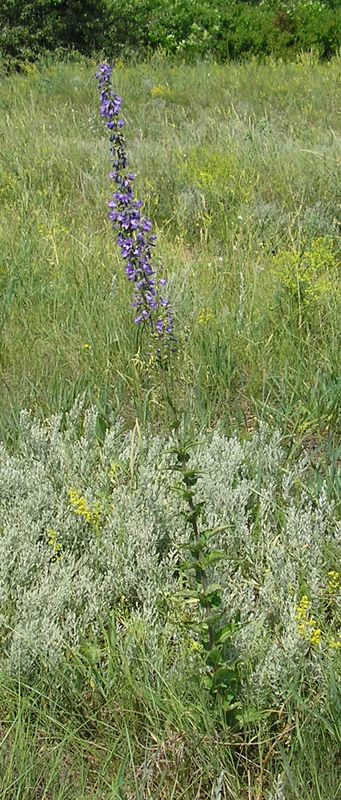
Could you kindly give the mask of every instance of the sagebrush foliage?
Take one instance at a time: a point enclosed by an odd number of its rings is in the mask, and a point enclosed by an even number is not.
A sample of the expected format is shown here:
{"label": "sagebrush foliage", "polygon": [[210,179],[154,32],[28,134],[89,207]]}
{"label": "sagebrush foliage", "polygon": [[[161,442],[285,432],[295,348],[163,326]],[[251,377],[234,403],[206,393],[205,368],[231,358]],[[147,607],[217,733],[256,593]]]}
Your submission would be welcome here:
{"label": "sagebrush foliage", "polygon": [[[97,417],[94,411],[83,412],[79,402],[64,420],[57,416],[40,423],[26,412],[22,414],[19,440],[15,453],[0,447],[0,499],[1,521],[0,553],[1,665],[21,674],[33,671],[37,660],[48,668],[62,658],[69,647],[77,646],[83,636],[98,630],[109,613],[123,607],[131,620],[136,616],[146,621],[151,648],[155,649],[162,631],[169,630],[171,652],[181,636],[178,623],[169,612],[169,599],[179,586],[179,563],[183,544],[188,536],[169,468],[173,438],[166,440],[138,431],[124,432],[119,421],[112,424],[100,444],[96,432]],[[212,577],[222,585],[226,620],[240,618],[242,626],[234,642],[241,661],[248,664],[248,678],[255,691],[272,698],[280,699],[289,681],[301,680],[303,674],[317,679],[325,659],[337,657],[341,599],[337,579],[337,552],[341,538],[341,529],[336,510],[323,490],[318,497],[305,485],[307,465],[304,460],[289,467],[278,435],[261,429],[246,442],[217,433],[205,435],[191,459],[203,475],[198,479],[198,500],[205,500],[204,521],[207,527],[225,526],[215,537],[215,543],[227,556],[212,568]],[[321,638],[314,644],[301,637],[296,611],[303,595],[308,597],[311,610],[321,629]],[[334,590],[330,593],[331,572]]]}

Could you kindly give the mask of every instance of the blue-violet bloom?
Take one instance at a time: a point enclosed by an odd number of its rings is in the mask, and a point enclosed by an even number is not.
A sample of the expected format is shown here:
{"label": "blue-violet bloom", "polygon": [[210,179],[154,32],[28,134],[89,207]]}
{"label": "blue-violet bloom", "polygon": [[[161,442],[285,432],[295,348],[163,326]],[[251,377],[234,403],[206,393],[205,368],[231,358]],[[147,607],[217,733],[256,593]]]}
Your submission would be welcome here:
{"label": "blue-violet bloom", "polygon": [[164,296],[163,289],[167,282],[165,278],[158,278],[152,264],[152,249],[155,245],[156,237],[151,232],[153,223],[141,214],[142,202],[134,197],[133,185],[136,175],[127,170],[127,160],[125,140],[122,130],[125,122],[120,118],[122,102],[122,98],[114,93],[111,85],[112,69],[111,65],[101,64],[96,74],[100,93],[100,113],[110,133],[111,151],[114,158],[112,170],[109,174],[115,186],[109,205],[109,216],[116,234],[116,242],[119,247],[124,260],[126,277],[134,284],[134,296],[132,304],[135,310],[135,323],[148,325],[158,342],[157,353],[161,354],[161,343],[175,350],[175,337],[173,331],[174,315],[168,299]]}

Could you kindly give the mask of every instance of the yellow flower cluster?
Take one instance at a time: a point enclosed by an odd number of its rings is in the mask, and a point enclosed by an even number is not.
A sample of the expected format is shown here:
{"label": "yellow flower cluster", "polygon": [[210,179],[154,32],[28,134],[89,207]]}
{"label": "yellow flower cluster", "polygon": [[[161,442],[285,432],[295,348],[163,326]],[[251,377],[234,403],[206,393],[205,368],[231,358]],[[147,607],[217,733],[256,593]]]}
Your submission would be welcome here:
{"label": "yellow flower cluster", "polygon": [[307,595],[303,595],[299,604],[296,610],[296,617],[298,624],[298,631],[302,639],[306,640],[313,646],[317,646],[321,643],[322,637],[322,631],[318,626],[316,620],[313,616],[310,616],[310,602]]}
{"label": "yellow flower cluster", "polygon": [[[328,573],[328,582],[327,589],[329,596],[331,602],[335,595],[340,591],[341,587],[341,573],[331,569]],[[330,638],[328,643],[330,648],[333,650],[337,650],[341,649],[341,634],[339,634]]]}
{"label": "yellow flower cluster", "polygon": [[[315,617],[311,615],[310,611],[311,605],[310,601],[307,595],[303,595],[296,610],[296,618],[298,625],[298,631],[301,637],[313,646],[319,646],[323,640],[329,649],[333,650],[337,650],[341,649],[341,638],[339,630],[334,634],[329,636],[322,632]],[[329,606],[333,596],[341,587],[341,574],[333,569],[328,572],[328,578],[327,591],[329,595]]]}
{"label": "yellow flower cluster", "polygon": [[202,644],[191,637],[189,639],[189,647],[190,651],[195,652],[203,652],[203,648],[204,649]]}
{"label": "yellow flower cluster", "polygon": [[51,548],[53,552],[52,560],[54,561],[63,558],[62,551],[62,546],[60,542],[58,542],[56,530],[50,529],[47,534],[48,538],[48,543]]}
{"label": "yellow flower cluster", "polygon": [[[201,190],[206,191],[213,190],[219,193],[226,192],[227,186],[231,187],[236,175],[237,167],[236,156],[230,152],[229,153],[212,150],[212,147],[195,146],[190,149],[185,158],[181,154],[181,161],[180,168],[181,172],[190,184]],[[240,169],[238,173],[243,184],[243,176],[240,176]]]}
{"label": "yellow flower cluster", "polygon": [[20,68],[26,75],[35,74],[36,74],[37,70],[37,66],[36,64],[28,63],[23,63]]}
{"label": "yellow flower cluster", "polygon": [[203,308],[200,312],[198,316],[198,324],[203,325],[207,324],[208,322],[214,318],[214,316],[213,312],[206,308]]}
{"label": "yellow flower cluster", "polygon": [[333,249],[333,244],[331,239],[327,237],[319,237],[312,240],[309,247],[302,253],[296,250],[279,252],[274,258],[275,272],[280,280],[281,284],[285,287],[295,296],[299,293],[300,301],[306,303],[316,301],[337,288],[337,259]]}
{"label": "yellow flower cluster", "polygon": [[341,574],[338,572],[334,570],[330,570],[328,573],[328,590],[329,594],[335,594],[340,589],[341,583]]}
{"label": "yellow flower cluster", "polygon": [[121,58],[117,58],[115,62],[115,69],[124,69],[125,65],[124,60]]}
{"label": "yellow flower cluster", "polygon": [[69,489],[68,492],[69,502],[71,507],[76,515],[84,519],[87,523],[97,529],[99,523],[100,517],[100,507],[97,503],[92,509],[88,504],[85,498],[81,495],[74,489]]}
{"label": "yellow flower cluster", "polygon": [[160,97],[160,98],[172,96],[173,92],[172,91],[169,87],[162,85],[156,85],[151,88],[150,92],[151,96],[155,98]]}

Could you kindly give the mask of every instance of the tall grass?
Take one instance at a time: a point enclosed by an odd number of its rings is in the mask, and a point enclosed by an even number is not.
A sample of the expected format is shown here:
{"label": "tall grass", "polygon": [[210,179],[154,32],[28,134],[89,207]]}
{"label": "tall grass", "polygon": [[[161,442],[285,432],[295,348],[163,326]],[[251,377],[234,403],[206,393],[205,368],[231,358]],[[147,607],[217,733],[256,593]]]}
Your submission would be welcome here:
{"label": "tall grass", "polygon": [[[339,427],[340,385],[338,377],[340,292],[334,275],[333,291],[315,298],[302,318],[296,291],[287,292],[276,272],[275,256],[310,249],[320,236],[331,243],[337,265],[338,197],[337,167],[340,156],[338,123],[340,60],[319,66],[303,58],[298,64],[173,66],[159,59],[133,68],[119,64],[113,75],[115,87],[123,96],[131,167],[138,172],[138,192],[158,230],[157,256],[169,277],[183,343],[175,374],[178,396],[200,422],[210,425],[220,419],[226,427],[252,427],[257,416],[280,424],[289,434],[329,438]],[[71,65],[49,67],[6,79],[0,86],[2,152],[0,157],[1,227],[1,436],[14,434],[19,410],[26,405],[41,414],[69,407],[82,390],[107,414],[108,407],[119,408],[129,422],[137,416],[168,427],[169,412],[140,363],[125,282],[106,217],[109,158],[107,142],[98,118],[93,65]],[[316,256],[323,275],[326,269],[322,253]]]}
{"label": "tall grass", "polygon": [[292,707],[281,710],[270,726],[271,709],[246,729],[242,738],[223,726],[219,713],[207,704],[207,699],[190,677],[181,687],[148,662],[148,654],[141,651],[139,655],[145,675],[137,677],[126,658],[108,638],[103,644],[100,664],[95,664],[90,653],[77,661],[73,671],[78,677],[78,685],[70,684],[70,667],[33,686],[8,679],[0,685],[2,734],[0,744],[1,793],[4,798],[59,800],[161,800],[279,800],[339,800],[341,784],[339,767],[340,729],[340,700],[335,684],[330,677],[326,710],[323,715],[300,698],[293,698]]}

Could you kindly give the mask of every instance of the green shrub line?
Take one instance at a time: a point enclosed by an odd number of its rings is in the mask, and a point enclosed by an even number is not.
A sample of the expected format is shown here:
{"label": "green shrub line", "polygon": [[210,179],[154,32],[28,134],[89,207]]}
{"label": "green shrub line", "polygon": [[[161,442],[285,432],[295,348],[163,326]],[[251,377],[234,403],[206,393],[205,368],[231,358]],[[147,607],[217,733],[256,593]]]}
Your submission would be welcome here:
{"label": "green shrub line", "polygon": [[5,68],[17,67],[26,62],[34,61],[51,53],[65,53],[74,51],[90,56],[102,51],[111,60],[123,55],[135,59],[145,59],[148,53],[160,51],[189,62],[204,57],[220,61],[239,60],[255,56],[259,58],[271,56],[277,59],[293,60],[300,52],[313,49],[320,59],[327,59],[336,53],[341,43],[341,9],[335,0],[278,0],[255,3],[238,0],[175,0],[165,3],[160,0],[88,0],[71,0],[67,3],[62,0],[3,0],[0,11],[0,60]]}

